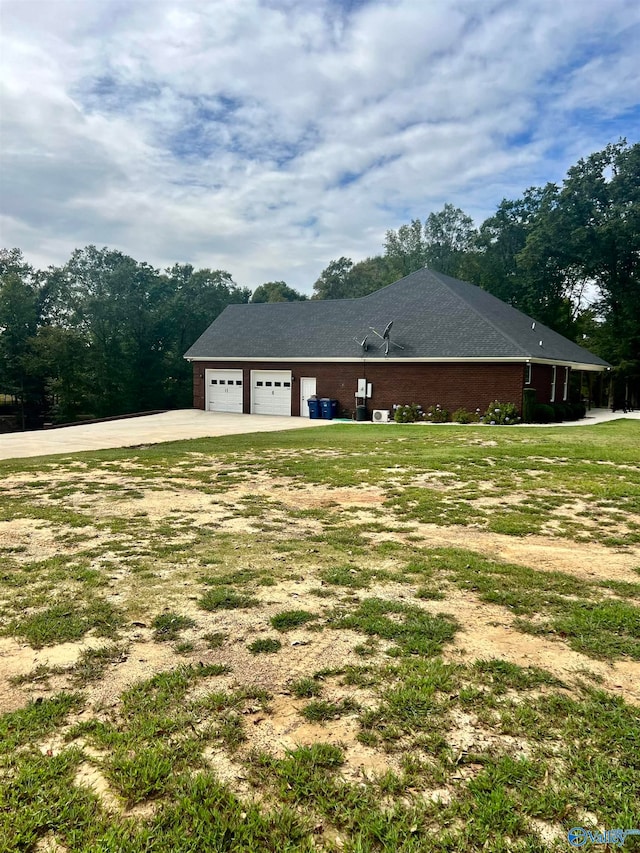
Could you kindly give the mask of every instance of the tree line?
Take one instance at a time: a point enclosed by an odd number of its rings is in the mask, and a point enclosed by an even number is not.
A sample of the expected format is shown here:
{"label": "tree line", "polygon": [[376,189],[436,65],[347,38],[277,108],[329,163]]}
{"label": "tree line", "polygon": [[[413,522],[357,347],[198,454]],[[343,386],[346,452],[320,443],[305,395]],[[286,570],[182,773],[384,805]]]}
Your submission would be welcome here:
{"label": "tree line", "polygon": [[[330,262],[313,285],[312,299],[340,299],[366,295],[424,266],[472,282],[612,362],[620,381],[640,393],[640,145],[621,140],[571,166],[562,183],[529,188],[517,200],[504,199],[478,229],[466,212],[447,203],[442,210],[387,231],[381,253],[357,262],[344,256]],[[21,426],[34,426],[45,420],[61,423],[79,419],[191,405],[191,369],[182,357],[185,351],[229,303],[293,301],[308,298],[283,281],[265,282],[254,291],[238,286],[228,272],[177,264],[161,272],[118,251],[90,246],[74,251],[66,265],[35,271],[18,249],[0,250],[0,397],[16,401]]]}

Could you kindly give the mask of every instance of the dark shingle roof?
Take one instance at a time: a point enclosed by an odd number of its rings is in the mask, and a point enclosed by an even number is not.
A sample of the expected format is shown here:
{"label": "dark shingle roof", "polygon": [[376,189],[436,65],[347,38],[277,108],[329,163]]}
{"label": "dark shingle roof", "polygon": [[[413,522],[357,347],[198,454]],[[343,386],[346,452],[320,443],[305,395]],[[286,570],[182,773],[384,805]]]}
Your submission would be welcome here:
{"label": "dark shingle roof", "polygon": [[[459,358],[466,359],[542,359],[595,367],[608,367],[606,362],[571,341],[539,323],[517,310],[476,286],[424,268],[369,295],[355,299],[229,305],[185,354],[187,359],[354,359],[384,357],[384,349],[374,349],[382,342],[370,330],[371,326],[381,333],[389,321],[394,320],[391,339],[405,348],[390,347],[389,358],[398,360]],[[358,343],[367,333],[370,346],[365,355]]]}

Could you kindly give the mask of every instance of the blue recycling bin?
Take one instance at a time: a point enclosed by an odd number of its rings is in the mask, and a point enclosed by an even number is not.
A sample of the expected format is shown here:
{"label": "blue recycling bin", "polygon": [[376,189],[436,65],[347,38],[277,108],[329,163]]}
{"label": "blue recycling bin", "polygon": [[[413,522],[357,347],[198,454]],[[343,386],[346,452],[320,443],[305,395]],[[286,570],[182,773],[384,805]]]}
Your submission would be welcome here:
{"label": "blue recycling bin", "polygon": [[326,398],[321,398],[320,403],[321,405],[322,419],[332,419],[336,417],[338,413],[338,408],[339,404],[337,400]]}
{"label": "blue recycling bin", "polygon": [[308,399],[307,402],[309,411],[309,415],[310,419],[320,419],[322,415],[321,412],[321,405],[320,400],[316,398],[317,399]]}

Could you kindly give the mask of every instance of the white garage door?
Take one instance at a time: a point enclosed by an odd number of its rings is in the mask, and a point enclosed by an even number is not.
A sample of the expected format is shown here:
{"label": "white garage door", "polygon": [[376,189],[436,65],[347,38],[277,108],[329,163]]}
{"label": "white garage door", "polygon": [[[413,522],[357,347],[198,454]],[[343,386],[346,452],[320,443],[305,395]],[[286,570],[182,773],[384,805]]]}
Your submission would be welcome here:
{"label": "white garage door", "polygon": [[257,414],[283,415],[291,416],[291,371],[252,371],[252,413]]}
{"label": "white garage door", "polygon": [[206,370],[205,376],[207,407],[207,411],[239,413],[243,413],[243,370]]}

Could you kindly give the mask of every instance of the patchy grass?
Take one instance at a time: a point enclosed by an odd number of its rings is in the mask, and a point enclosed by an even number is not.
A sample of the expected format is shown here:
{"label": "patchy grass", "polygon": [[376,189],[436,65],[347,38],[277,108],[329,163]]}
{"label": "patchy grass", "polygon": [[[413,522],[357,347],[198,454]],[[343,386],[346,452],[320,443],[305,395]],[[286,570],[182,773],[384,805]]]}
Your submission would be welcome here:
{"label": "patchy grass", "polygon": [[196,624],[192,618],[170,612],[165,612],[155,617],[152,623],[154,630],[154,639],[157,641],[173,641],[177,639],[182,631],[189,628],[193,628]]}
{"label": "patchy grass", "polygon": [[395,642],[391,649],[392,654],[418,654],[430,657],[440,652],[444,644],[455,636],[457,628],[456,620],[449,616],[442,614],[434,616],[416,607],[398,602],[375,598],[363,600],[354,611],[343,615],[338,612],[329,623],[334,629],[347,628],[358,631],[364,634]]}
{"label": "patchy grass", "polygon": [[288,631],[306,624],[312,621],[316,618],[312,613],[304,610],[287,610],[274,615],[270,620],[271,625],[277,630],[284,632]]}
{"label": "patchy grass", "polygon": [[255,655],[262,653],[277,653],[282,647],[281,641],[275,638],[262,638],[254,641],[248,645],[248,648],[251,653]]}
{"label": "patchy grass", "polygon": [[256,607],[259,603],[258,599],[243,594],[239,594],[226,587],[217,587],[207,591],[198,603],[199,607],[205,610],[211,611],[220,610],[230,610],[234,609]]}
{"label": "patchy grass", "polygon": [[321,686],[316,679],[309,677],[304,677],[293,681],[290,685],[290,689],[293,695],[297,698],[309,698],[319,696],[322,690]]}
{"label": "patchy grass", "polygon": [[39,739],[49,734],[57,729],[67,717],[71,711],[79,709],[82,705],[82,698],[77,694],[62,693],[56,696],[45,699],[40,698],[30,702],[25,708],[0,716],[0,741],[2,745],[3,757],[11,759],[11,751],[17,747]]}
{"label": "patchy grass", "polygon": [[80,654],[76,663],[71,669],[71,681],[76,686],[82,687],[102,679],[110,666],[114,666],[125,661],[127,657],[127,647],[114,644],[101,647],[84,649]]}
{"label": "patchy grass", "polygon": [[318,699],[309,703],[301,709],[300,714],[306,719],[313,722],[324,722],[338,718],[357,709],[357,704],[350,699],[344,699],[339,702],[334,702]]}
{"label": "patchy grass", "polygon": [[[244,436],[0,463],[3,534],[0,607],[9,673],[3,697],[14,709],[0,717],[0,850],[54,849],[178,853],[194,850],[442,853],[455,850],[534,851],[566,849],[569,827],[635,827],[640,796],[640,713],[615,693],[637,694],[640,502],[637,423],[620,422],[595,428],[559,429],[336,425],[330,429]],[[533,559],[495,559],[504,534],[514,555],[527,547],[514,536],[546,535],[548,544],[574,542],[577,570],[541,571]],[[461,600],[465,608],[498,613],[491,629],[506,639],[504,657],[464,649],[469,620],[452,616]],[[510,649],[526,652],[533,643],[549,668],[518,665]],[[304,627],[294,644],[261,635],[267,625],[281,633]],[[468,548],[430,547],[435,523],[444,541],[469,541]],[[600,574],[586,580],[578,561],[580,553]],[[103,795],[83,781],[93,773],[102,780]],[[79,656],[60,648],[57,644],[83,642]],[[624,850],[640,849],[639,839],[628,838]],[[480,543],[476,531],[494,535]]]}
{"label": "patchy grass", "polygon": [[35,649],[60,643],[80,640],[90,631],[101,637],[113,638],[117,636],[118,629],[122,624],[122,619],[117,609],[107,601],[95,599],[82,606],[72,603],[57,603],[46,609],[10,623],[5,632],[22,637]]}

